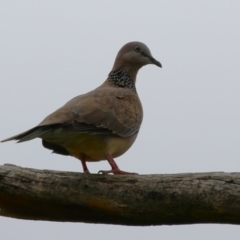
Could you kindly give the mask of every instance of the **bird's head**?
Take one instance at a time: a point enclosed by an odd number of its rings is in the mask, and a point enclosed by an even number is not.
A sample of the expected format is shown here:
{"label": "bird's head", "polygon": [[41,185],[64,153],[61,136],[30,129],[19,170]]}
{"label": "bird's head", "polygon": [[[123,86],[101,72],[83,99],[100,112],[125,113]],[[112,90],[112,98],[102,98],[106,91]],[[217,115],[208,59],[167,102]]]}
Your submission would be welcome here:
{"label": "bird's head", "polygon": [[130,76],[135,80],[138,70],[142,67],[148,64],[153,64],[159,67],[162,67],[161,63],[154,58],[153,57],[149,49],[144,43],[138,42],[130,42],[126,44],[119,50],[119,51],[116,57],[114,65],[112,70],[122,69],[129,73]]}

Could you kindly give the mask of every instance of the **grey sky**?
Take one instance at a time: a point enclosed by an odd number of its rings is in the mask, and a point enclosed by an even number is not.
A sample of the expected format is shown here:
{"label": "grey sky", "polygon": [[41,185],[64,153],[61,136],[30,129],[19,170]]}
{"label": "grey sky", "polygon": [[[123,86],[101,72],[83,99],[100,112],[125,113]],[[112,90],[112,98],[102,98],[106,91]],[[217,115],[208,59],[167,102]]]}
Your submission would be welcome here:
{"label": "grey sky", "polygon": [[[234,1],[142,1],[73,1],[52,1],[0,1],[0,79],[1,123],[0,140],[35,126],[47,115],[75,96],[86,92],[100,85],[105,79],[111,68],[117,52],[122,45],[132,40],[141,41],[148,45],[154,57],[162,63],[163,69],[152,66],[143,67],[138,74],[137,87],[144,109],[144,119],[140,133],[136,142],[128,152],[116,160],[122,170],[137,172],[142,174],[159,173],[176,173],[183,172],[240,171],[240,72],[239,68],[240,58],[240,1]],[[56,239],[60,240],[71,239],[140,239],[239,239],[240,227],[227,225],[196,225],[178,226],[132,227],[71,223],[33,222],[0,217],[0,239]],[[39,139],[22,144],[6,143],[0,145],[1,156],[0,164],[10,163],[25,167],[71,171],[82,171],[80,163],[74,158],[51,154],[42,147]],[[106,162],[88,164],[91,172],[110,168]]]}

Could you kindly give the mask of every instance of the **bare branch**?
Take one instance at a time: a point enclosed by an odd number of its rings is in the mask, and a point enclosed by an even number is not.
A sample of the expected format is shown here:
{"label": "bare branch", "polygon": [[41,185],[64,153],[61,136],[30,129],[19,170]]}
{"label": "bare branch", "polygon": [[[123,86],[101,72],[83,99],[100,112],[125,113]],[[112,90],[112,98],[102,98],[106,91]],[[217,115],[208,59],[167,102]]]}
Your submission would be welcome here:
{"label": "bare branch", "polygon": [[186,174],[114,176],[108,175],[85,174],[73,172],[64,172],[23,168],[8,164],[0,167],[0,215],[15,218],[39,220],[80,222],[146,226],[151,225],[162,225],[204,223],[225,223],[240,224],[240,173],[198,173]]}

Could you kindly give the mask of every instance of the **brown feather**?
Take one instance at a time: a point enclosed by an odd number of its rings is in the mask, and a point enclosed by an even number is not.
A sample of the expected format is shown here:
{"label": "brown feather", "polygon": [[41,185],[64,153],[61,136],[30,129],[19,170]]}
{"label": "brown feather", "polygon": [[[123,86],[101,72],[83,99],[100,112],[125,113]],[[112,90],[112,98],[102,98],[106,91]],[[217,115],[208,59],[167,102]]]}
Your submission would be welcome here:
{"label": "brown feather", "polygon": [[101,132],[115,134],[122,137],[128,137],[137,133],[140,128],[143,116],[142,107],[137,94],[128,89],[108,87],[101,87],[87,94],[81,95],[73,99],[43,120],[39,125],[40,126],[55,124],[65,123],[66,128],[70,131],[77,132],[88,132],[92,134],[98,134]]}

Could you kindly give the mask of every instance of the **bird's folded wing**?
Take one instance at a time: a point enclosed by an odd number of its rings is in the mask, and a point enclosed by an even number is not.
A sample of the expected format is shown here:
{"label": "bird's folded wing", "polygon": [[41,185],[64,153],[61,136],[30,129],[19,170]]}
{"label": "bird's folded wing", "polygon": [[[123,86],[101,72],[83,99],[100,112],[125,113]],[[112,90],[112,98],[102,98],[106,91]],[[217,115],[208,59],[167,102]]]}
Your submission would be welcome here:
{"label": "bird's folded wing", "polygon": [[83,95],[78,96],[71,100],[62,107],[44,119],[38,126],[42,126],[59,124],[67,130],[78,132],[87,132],[93,134],[116,134],[123,137],[131,136],[139,131],[143,115],[141,103],[137,95],[130,90],[121,88],[103,87],[105,88],[98,88],[93,91]]}

